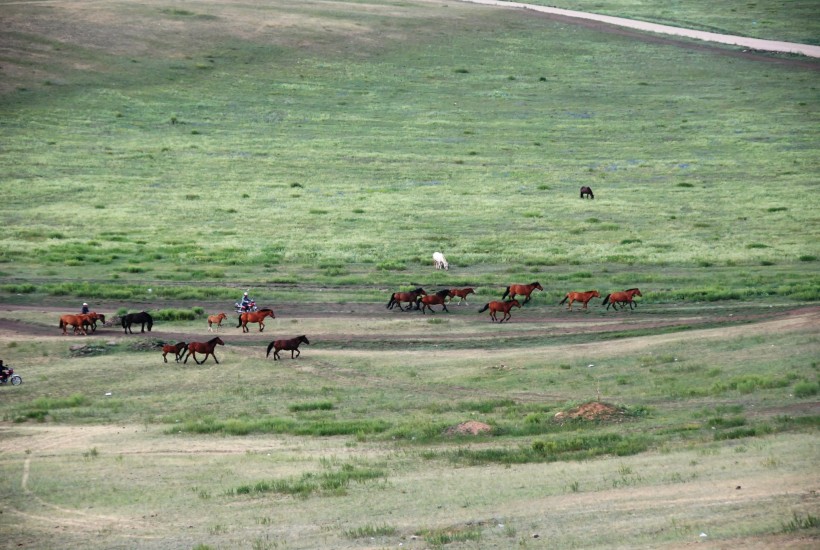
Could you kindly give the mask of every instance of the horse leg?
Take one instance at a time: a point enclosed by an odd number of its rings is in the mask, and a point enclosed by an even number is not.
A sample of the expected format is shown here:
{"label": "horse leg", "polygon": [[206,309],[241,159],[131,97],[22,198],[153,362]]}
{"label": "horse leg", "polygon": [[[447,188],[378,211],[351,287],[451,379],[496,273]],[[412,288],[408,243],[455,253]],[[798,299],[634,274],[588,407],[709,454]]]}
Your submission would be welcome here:
{"label": "horse leg", "polygon": [[[219,364],[219,362],[216,357],[214,352],[211,352],[211,355],[216,363],[217,364]],[[207,359],[207,354],[206,357]],[[204,359],[203,362],[204,364]]]}
{"label": "horse leg", "polygon": [[280,359],[279,354],[279,348],[274,348],[274,361]]}
{"label": "horse leg", "polygon": [[[298,348],[296,348],[290,351],[292,351],[292,359],[294,359],[300,355],[300,350],[299,352]],[[296,354],[294,357],[294,353]]]}
{"label": "horse leg", "polygon": [[262,332],[265,326],[264,322],[260,321],[259,324],[259,332]]}
{"label": "horse leg", "polygon": [[166,359],[167,352],[164,352],[163,355],[164,362],[167,363],[167,357]]}
{"label": "horse leg", "polygon": [[188,357],[189,359],[191,355],[191,352],[192,351],[188,350],[184,360],[183,363],[186,364],[187,364]]}

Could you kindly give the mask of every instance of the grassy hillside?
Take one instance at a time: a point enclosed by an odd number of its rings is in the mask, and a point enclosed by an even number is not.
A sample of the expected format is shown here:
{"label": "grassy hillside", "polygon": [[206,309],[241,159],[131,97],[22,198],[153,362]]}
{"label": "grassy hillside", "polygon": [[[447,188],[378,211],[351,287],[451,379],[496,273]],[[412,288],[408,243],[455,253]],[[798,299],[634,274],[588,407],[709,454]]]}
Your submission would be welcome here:
{"label": "grassy hillside", "polygon": [[[624,272],[632,279],[643,270],[684,269],[673,274],[692,295],[716,292],[713,267],[737,272],[728,294],[770,293],[815,299],[817,248],[803,234],[818,223],[812,209],[805,207],[817,172],[817,71],[647,44],[508,11],[455,4],[282,4],[199,3],[191,11],[155,1],[141,5],[112,3],[89,10],[10,3],[3,10],[9,26],[2,113],[5,147],[0,158],[4,189],[1,271],[10,282],[34,281],[42,292],[86,294],[88,287],[43,287],[50,280],[92,279],[96,282],[196,281],[205,286],[307,281],[327,285],[407,284],[428,275],[432,250],[444,250],[462,279],[479,284],[506,284],[511,279]],[[579,201],[577,188],[586,183],[596,191],[595,201]],[[782,286],[792,277],[809,283]]]}

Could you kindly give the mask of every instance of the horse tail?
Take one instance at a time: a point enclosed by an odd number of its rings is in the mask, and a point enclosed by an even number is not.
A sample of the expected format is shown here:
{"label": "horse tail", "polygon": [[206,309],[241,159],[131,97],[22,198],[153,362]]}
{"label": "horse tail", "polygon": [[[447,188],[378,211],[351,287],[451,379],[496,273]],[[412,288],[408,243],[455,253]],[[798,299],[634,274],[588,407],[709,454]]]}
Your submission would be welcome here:
{"label": "horse tail", "polygon": [[59,328],[64,328],[65,324],[63,319],[61,317],[59,324]]}
{"label": "horse tail", "polygon": [[611,294],[608,294],[604,299],[601,305],[605,305],[610,302],[609,301]]}
{"label": "horse tail", "polygon": [[509,294],[510,290],[510,286],[508,286],[505,291],[501,298],[502,300]]}
{"label": "horse tail", "polygon": [[479,313],[481,313],[487,310],[488,309],[490,304],[488,302],[487,305],[486,303],[482,309],[478,310]]}
{"label": "horse tail", "polygon": [[391,296],[391,297],[386,306],[386,308],[390,309],[395,302],[395,294],[394,292]]}
{"label": "horse tail", "polygon": [[560,305],[566,302],[569,297],[569,295],[568,293],[560,303],[559,301],[559,305]]}
{"label": "horse tail", "polygon": [[236,328],[238,328],[242,326],[242,316],[241,313],[238,317],[238,324]]}
{"label": "horse tail", "polygon": [[275,342],[276,341],[272,341],[267,347],[266,357],[268,357],[270,353],[270,351],[274,348]]}

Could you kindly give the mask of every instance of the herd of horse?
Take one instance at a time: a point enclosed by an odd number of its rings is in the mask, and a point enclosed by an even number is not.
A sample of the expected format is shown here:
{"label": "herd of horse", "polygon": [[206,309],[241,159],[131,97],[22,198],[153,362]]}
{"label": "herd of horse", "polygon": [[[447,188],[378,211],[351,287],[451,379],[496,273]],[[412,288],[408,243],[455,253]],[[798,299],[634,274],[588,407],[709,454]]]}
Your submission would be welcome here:
{"label": "herd of horse", "polygon": [[[466,297],[477,292],[471,287],[442,289],[430,295],[420,286],[411,291],[392,293],[386,307],[392,310],[396,305],[401,311],[420,310],[424,315],[428,311],[436,313],[432,306],[439,305],[448,312],[447,303],[458,297],[458,305],[469,305]],[[478,312],[488,311],[492,322],[502,323],[511,319],[511,309],[520,308],[530,301],[535,290],[545,290],[537,281],[529,284],[513,284],[505,288],[500,300],[487,302]],[[219,362],[214,352],[217,345],[224,345],[224,341],[218,336],[206,342],[179,342],[175,344],[163,344],[162,349],[163,362],[168,363],[167,355],[172,353],[176,362],[186,364],[191,356],[197,364],[203,364],[210,355],[218,365]],[[69,327],[73,327],[73,333],[85,335],[96,330],[98,322],[105,324],[105,315],[94,312],[83,314],[68,314],[60,317],[59,326],[65,336]],[[601,303],[608,310],[629,307],[631,311],[636,306],[635,297],[643,297],[638,287],[607,294]],[[268,343],[266,357],[270,356],[272,349],[274,361],[280,360],[279,351],[291,351],[291,359],[300,357],[299,345],[310,343],[305,334],[289,339],[278,339]],[[125,334],[133,334],[132,326],[139,324],[143,333],[152,331],[153,319],[149,313],[144,311],[122,315],[120,322]],[[270,308],[263,308],[255,312],[244,312],[239,315],[237,328],[242,328],[243,333],[249,332],[248,323],[259,323],[259,333],[265,329],[264,320],[268,317],[275,319],[274,311]],[[585,310],[591,300],[601,296],[597,289],[583,292],[568,292],[558,305],[567,304],[567,310],[572,311],[573,303],[580,303]],[[224,312],[207,317],[209,332],[218,331],[227,316]],[[523,296],[523,302],[518,301],[517,296]],[[202,360],[197,358],[197,354],[202,355]],[[406,310],[401,304],[407,304]]]}

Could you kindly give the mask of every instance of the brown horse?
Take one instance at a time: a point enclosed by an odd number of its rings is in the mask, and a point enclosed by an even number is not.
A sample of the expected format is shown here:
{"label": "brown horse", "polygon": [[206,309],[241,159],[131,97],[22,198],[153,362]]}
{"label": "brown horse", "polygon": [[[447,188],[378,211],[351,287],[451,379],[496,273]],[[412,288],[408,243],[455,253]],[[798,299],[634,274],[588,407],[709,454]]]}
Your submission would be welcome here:
{"label": "brown horse", "polygon": [[168,362],[166,356],[169,353],[174,353],[176,362],[180,362],[179,361],[185,353],[188,345],[184,342],[179,342],[176,344],[165,344],[162,349],[164,362],[167,363]]}
{"label": "brown horse", "polygon": [[475,294],[475,290],[471,287],[460,289],[450,289],[451,300],[455,297],[460,297],[459,305],[466,304],[464,305],[469,305],[466,299],[469,294]]}
{"label": "brown horse", "polygon": [[434,295],[418,296],[416,304],[416,309],[420,309],[424,315],[426,309],[429,309],[433,313],[432,305],[442,305],[444,311],[449,311],[446,306],[445,299],[452,296],[452,295],[449,289],[438,290]]}
{"label": "brown horse", "polygon": [[[283,350],[290,350],[292,355],[292,359],[298,357],[301,353],[298,348],[301,343],[310,344],[305,334],[291,339],[275,340],[268,345],[267,350],[266,357],[270,355],[271,349],[274,349],[274,360],[281,359],[279,356],[279,351]],[[296,355],[294,357],[294,351]]]}
{"label": "brown horse", "polygon": [[59,328],[62,328],[62,335],[67,335],[67,330],[68,326],[74,326],[74,334],[81,333],[85,335],[88,335],[83,325],[89,322],[88,314],[68,314],[60,317]]}
{"label": "brown horse", "polygon": [[642,296],[642,294],[638,288],[633,288],[620,292],[611,293],[605,297],[601,305],[607,305],[607,311],[611,305],[616,310],[619,303],[622,305],[622,309],[626,307],[627,304],[630,305],[630,310],[635,308],[634,296]]}
{"label": "brown horse", "polygon": [[259,323],[259,331],[262,332],[265,326],[264,319],[269,316],[273,319],[275,319],[275,315],[272,309],[268,308],[264,308],[254,312],[245,312],[240,314],[237,329],[241,326],[244,332],[249,332],[247,325],[249,323]]}
{"label": "brown horse", "polygon": [[516,295],[522,295],[526,297],[523,303],[525,304],[530,301],[532,292],[536,289],[543,291],[543,287],[537,282],[526,285],[520,284],[515,284],[508,286],[502,296],[502,300],[508,296],[511,300],[515,299]]}
{"label": "brown horse", "polygon": [[209,332],[213,331],[213,325],[216,325],[216,329],[217,333],[221,326],[221,322],[225,319],[227,319],[227,315],[224,313],[220,313],[217,315],[212,315],[207,318],[208,324]]}
{"label": "brown horse", "polygon": [[560,305],[569,300],[568,309],[570,311],[572,311],[572,305],[574,301],[577,301],[583,303],[583,309],[588,309],[587,306],[590,300],[594,297],[600,297],[599,291],[595,290],[584,292],[571,292],[567,293],[565,297],[559,304]]}
{"label": "brown horse", "polygon": [[[415,304],[419,296],[422,295],[426,296],[428,294],[420,286],[414,290],[409,292],[401,292],[393,293],[385,308],[392,309],[396,304],[402,311],[406,310],[401,306],[401,302],[409,302],[408,310],[412,309],[413,304]],[[416,307],[418,310],[418,306],[416,303]]]}
{"label": "brown horse", "polygon": [[[187,354],[183,362],[183,363],[187,363],[188,358],[192,356],[197,364],[202,364],[207,360],[207,356],[211,355],[216,363],[219,364],[214,352],[216,345],[224,345],[224,342],[218,337],[216,337],[205,343],[197,342],[192,342],[187,345]],[[202,361],[197,360],[196,353],[201,353],[205,355]]]}
{"label": "brown horse", "polygon": [[[512,307],[516,307],[521,308],[521,305],[516,299],[505,301],[492,301],[488,303],[478,312],[481,313],[489,309],[492,322],[497,322],[502,323],[506,320],[510,320],[511,316],[510,311]],[[496,314],[503,311],[504,315],[500,321],[497,320]]]}
{"label": "brown horse", "polygon": [[582,186],[580,189],[580,198],[584,199],[587,195],[590,199],[594,199],[594,195],[591,188],[588,186]]}
{"label": "brown horse", "polygon": [[105,322],[105,317],[103,314],[99,314],[95,312],[89,312],[88,314],[84,314],[87,318],[83,323],[83,327],[86,331],[90,328],[92,332],[95,332],[97,327],[97,321],[100,321],[104,326]]}

